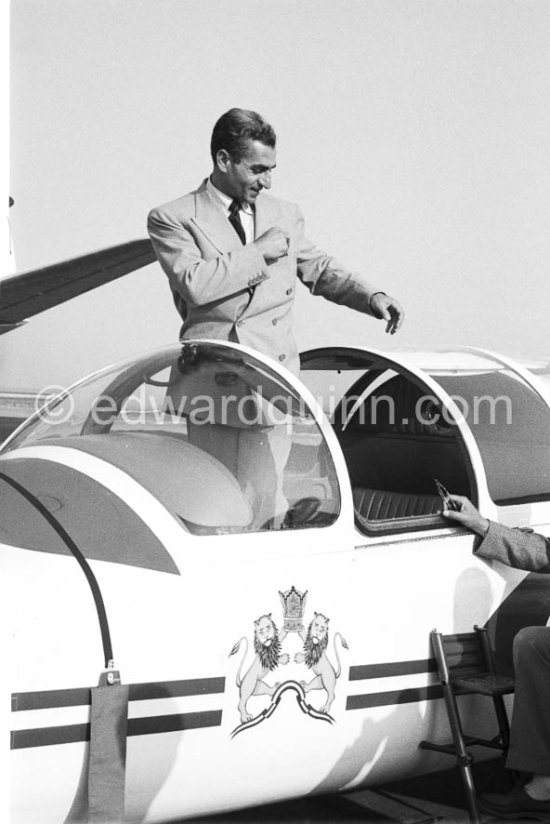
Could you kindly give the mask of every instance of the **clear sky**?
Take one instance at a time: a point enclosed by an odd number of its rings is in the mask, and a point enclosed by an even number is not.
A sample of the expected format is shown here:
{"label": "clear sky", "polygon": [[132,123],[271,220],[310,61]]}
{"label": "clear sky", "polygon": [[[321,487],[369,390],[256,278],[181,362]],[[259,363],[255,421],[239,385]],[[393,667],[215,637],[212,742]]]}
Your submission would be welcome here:
{"label": "clear sky", "polygon": [[[195,188],[210,171],[209,142],[213,122],[232,105],[259,110],[275,126],[278,136],[278,162],[272,193],[301,204],[309,237],[402,301],[408,315],[402,331],[390,340],[379,323],[298,290],[295,330],[301,348],[339,343],[368,344],[378,348],[427,348],[448,343],[476,345],[511,354],[550,354],[548,319],[550,300],[550,3],[545,0],[110,0],[16,0],[11,8],[11,193],[15,200],[10,216],[18,269],[37,267],[145,235],[146,214],[151,207]],[[159,265],[153,265],[32,319],[25,328],[0,337],[0,389],[39,389],[52,383],[65,384],[105,364],[178,338],[179,321]]]}

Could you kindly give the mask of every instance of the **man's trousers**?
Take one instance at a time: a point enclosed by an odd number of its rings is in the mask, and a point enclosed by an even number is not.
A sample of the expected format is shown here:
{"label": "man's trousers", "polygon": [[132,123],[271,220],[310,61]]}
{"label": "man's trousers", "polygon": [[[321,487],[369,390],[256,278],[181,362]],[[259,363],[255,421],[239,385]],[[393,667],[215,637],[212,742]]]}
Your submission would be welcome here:
{"label": "man's trousers", "polygon": [[511,730],[511,739],[507,763],[509,769],[541,775],[550,776],[550,627],[526,627],[519,631],[514,640],[514,661],[516,685]]}

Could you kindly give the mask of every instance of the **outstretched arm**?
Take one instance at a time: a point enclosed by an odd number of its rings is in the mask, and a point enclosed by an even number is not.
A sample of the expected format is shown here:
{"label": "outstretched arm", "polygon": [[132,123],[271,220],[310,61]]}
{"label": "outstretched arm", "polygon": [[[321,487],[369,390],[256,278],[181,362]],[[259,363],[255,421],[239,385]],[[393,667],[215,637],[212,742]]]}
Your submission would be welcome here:
{"label": "outstretched arm", "polygon": [[296,216],[297,238],[296,247],[298,276],[313,295],[320,295],[331,301],[386,321],[386,331],[393,335],[401,326],[404,319],[404,310],[397,300],[371,284],[361,275],[351,271],[337,260],[324,252],[306,238],[304,232],[304,220],[300,211],[296,206]]}

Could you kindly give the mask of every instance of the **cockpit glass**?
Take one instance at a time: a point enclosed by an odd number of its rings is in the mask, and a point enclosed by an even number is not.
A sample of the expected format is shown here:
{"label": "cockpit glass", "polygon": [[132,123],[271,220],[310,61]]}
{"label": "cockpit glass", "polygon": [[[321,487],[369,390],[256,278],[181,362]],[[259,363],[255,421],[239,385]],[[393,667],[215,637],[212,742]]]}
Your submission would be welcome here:
{"label": "cockpit glass", "polygon": [[340,509],[340,495],[333,461],[320,428],[303,398],[275,372],[255,359],[223,345],[186,343],[102,370],[47,404],[4,444],[3,452],[27,446],[46,446],[75,449],[114,465],[144,486],[182,521],[189,531],[197,535],[251,532],[328,526],[336,520]]}
{"label": "cockpit glass", "polygon": [[437,418],[441,403],[431,389],[411,371],[379,353],[334,348],[314,351],[304,354],[302,377],[314,395],[323,402],[323,407],[330,419],[344,456],[351,484],[356,525],[360,532],[373,535],[443,528],[445,523],[441,514],[442,502],[437,490],[436,478],[455,492],[475,498],[467,453],[457,428]]}
{"label": "cockpit glass", "polygon": [[[332,348],[304,354],[302,378],[329,415],[344,454],[354,495],[356,522],[362,531],[396,530],[407,518],[407,529],[424,522],[429,514],[436,526],[435,514],[442,510],[435,491],[435,478],[456,494],[463,494],[476,501],[475,475],[463,433],[467,431],[461,424],[462,419],[472,433],[480,452],[492,501],[501,506],[550,500],[550,369],[548,363],[513,365],[493,354],[464,349],[429,352],[400,352],[394,363],[384,354],[343,348]],[[424,372],[442,389],[432,389],[420,378]],[[445,394],[450,395],[455,404],[447,409]]]}
{"label": "cockpit glass", "polygon": [[545,401],[519,374],[504,366],[497,368],[466,369],[434,373],[433,377],[452,397],[474,436],[482,457],[490,494],[495,503],[502,506],[550,499],[550,412]]}

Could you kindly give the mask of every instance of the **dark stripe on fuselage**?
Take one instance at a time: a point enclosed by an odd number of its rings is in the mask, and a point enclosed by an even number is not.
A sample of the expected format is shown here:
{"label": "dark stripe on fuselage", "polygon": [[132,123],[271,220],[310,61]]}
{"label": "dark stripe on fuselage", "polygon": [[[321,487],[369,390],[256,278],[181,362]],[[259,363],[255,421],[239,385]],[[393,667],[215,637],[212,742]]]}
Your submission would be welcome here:
{"label": "dark stripe on fuselage", "polygon": [[[213,711],[196,712],[128,719],[128,736],[159,734],[203,728],[220,726],[222,717],[222,710],[211,710]],[[11,749],[21,749],[64,744],[85,742],[90,740],[90,723],[11,731]]]}
{"label": "dark stripe on fuselage", "polygon": [[[225,687],[225,678],[218,678],[191,679],[176,681],[141,683],[129,685],[129,700],[143,700],[224,693]],[[91,701],[91,688],[74,688],[68,689],[16,693],[12,694],[12,711],[60,708],[64,707],[89,705]]]}
{"label": "dark stripe on fuselage", "polygon": [[[428,685],[381,692],[373,692],[357,695],[348,696],[346,704],[346,710],[362,709],[431,700],[442,697],[442,691],[440,685]],[[349,667],[349,681],[356,681],[430,673],[437,671],[437,666],[434,658],[395,662],[387,662]]]}
{"label": "dark stripe on fuselage", "polygon": [[443,694],[442,689],[439,685],[432,685],[415,688],[405,688],[398,690],[358,695],[348,696],[346,704],[346,710],[351,710],[396,705],[406,703],[411,703],[441,698]]}
{"label": "dark stripe on fuselage", "polygon": [[397,662],[389,662],[350,667],[349,676],[350,681],[371,679],[385,677],[391,677],[431,672],[435,672],[437,669],[435,658],[416,660]]}

